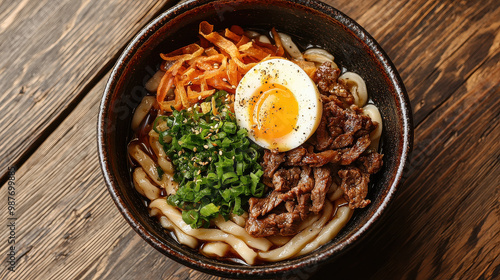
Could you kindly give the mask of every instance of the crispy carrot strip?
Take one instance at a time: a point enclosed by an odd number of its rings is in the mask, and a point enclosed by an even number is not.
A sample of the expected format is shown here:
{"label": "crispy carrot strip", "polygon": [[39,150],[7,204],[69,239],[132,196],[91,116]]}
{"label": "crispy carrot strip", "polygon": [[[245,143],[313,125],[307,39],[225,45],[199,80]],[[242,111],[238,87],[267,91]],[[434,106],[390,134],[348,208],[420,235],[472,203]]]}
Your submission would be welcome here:
{"label": "crispy carrot strip", "polygon": [[230,30],[226,28],[225,31],[225,32],[224,36],[228,38],[234,42],[238,42],[240,39],[242,37],[236,34]]}
{"label": "crispy carrot strip", "polygon": [[237,67],[236,63],[232,60],[230,60],[226,71],[228,79],[228,81],[231,85],[236,87],[238,84],[240,79],[238,79],[238,74]]}
{"label": "crispy carrot strip", "polygon": [[236,45],[238,48],[243,45],[251,41],[250,40],[247,36],[242,35],[244,36],[241,36],[240,41],[238,41],[238,43]]}
{"label": "crispy carrot strip", "polygon": [[157,92],[157,102],[159,103],[163,102],[166,97],[167,94],[171,87],[172,87],[174,78],[171,74],[170,72],[166,72],[162,78],[158,87]]}
{"label": "crispy carrot strip", "polygon": [[271,31],[273,35],[273,38],[277,47],[276,56],[278,56],[282,57],[284,54],[284,50],[280,37],[278,33],[275,29],[274,26]]}
{"label": "crispy carrot strip", "polygon": [[254,46],[253,42],[248,42],[248,43],[239,47],[239,51],[251,57],[256,59],[256,60],[260,61],[267,57],[268,56],[272,54],[270,53],[268,53]]}
{"label": "crispy carrot strip", "polygon": [[213,48],[215,47],[210,47],[206,49],[205,50],[205,54],[208,56],[212,56],[217,55],[220,53],[218,52]]}
{"label": "crispy carrot strip", "polygon": [[190,104],[187,97],[186,90],[184,86],[176,76],[174,79],[175,90],[173,91],[176,93],[176,97],[178,96],[180,99],[181,103],[184,108],[186,108],[190,107]]}
{"label": "crispy carrot strip", "polygon": [[231,85],[227,82],[218,77],[214,77],[206,80],[208,85],[218,89],[224,90],[230,93],[235,93],[235,89],[233,89]]}
{"label": "crispy carrot strip", "polygon": [[229,54],[238,66],[239,71],[246,73],[250,68],[254,66],[254,64],[249,64],[251,65],[246,64],[241,61],[241,55],[236,45],[216,32],[213,32],[213,25],[210,25],[208,22],[204,21],[200,23],[200,28],[199,33],[206,39],[211,42],[222,50]]}
{"label": "crispy carrot strip", "polygon": [[204,21],[200,23],[200,28],[199,33],[206,39],[212,43],[216,46],[225,51],[234,59],[240,59],[240,54],[236,46],[229,40],[225,38],[216,32],[213,32],[213,25],[210,25],[208,22]]}
{"label": "crispy carrot strip", "polygon": [[196,44],[192,44],[167,54],[160,54],[160,57],[165,60],[174,60],[176,61],[181,60],[185,61],[201,55],[204,51],[205,50],[198,45]]}
{"label": "crispy carrot strip", "polygon": [[196,103],[207,98],[215,93],[215,89],[198,92],[192,90],[191,87],[188,87],[187,94],[188,99],[190,103]]}

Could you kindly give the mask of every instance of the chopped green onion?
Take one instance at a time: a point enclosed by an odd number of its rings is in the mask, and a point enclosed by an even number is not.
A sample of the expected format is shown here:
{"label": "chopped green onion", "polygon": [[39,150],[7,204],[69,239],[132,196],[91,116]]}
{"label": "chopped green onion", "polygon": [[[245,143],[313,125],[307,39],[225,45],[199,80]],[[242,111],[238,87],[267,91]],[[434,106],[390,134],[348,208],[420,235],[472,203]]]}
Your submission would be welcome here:
{"label": "chopped green onion", "polygon": [[[238,128],[235,117],[225,102],[227,93],[223,91],[219,91],[204,101],[210,103],[214,97],[218,115],[213,115],[212,110],[197,111],[192,109],[179,111],[174,110],[170,116],[158,116],[153,125],[153,129],[159,134],[159,140],[175,168],[174,180],[180,185],[176,193],[167,197],[167,202],[182,209],[182,219],[193,228],[206,227],[210,226],[210,220],[220,215],[228,220],[231,213],[242,215],[247,208],[249,198],[253,196],[262,197],[266,187],[260,181],[263,171],[258,161],[261,156],[260,148],[250,142],[247,130]],[[168,128],[162,132],[161,127]],[[158,124],[165,122],[166,126]]]}

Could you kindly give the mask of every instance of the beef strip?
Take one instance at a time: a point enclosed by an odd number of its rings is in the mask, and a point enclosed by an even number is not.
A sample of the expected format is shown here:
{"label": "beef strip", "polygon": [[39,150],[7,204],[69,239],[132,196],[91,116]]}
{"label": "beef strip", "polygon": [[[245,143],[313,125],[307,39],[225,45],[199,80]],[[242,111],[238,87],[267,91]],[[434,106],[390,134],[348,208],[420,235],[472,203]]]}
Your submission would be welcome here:
{"label": "beef strip", "polygon": [[306,148],[302,147],[304,146],[300,146],[287,152],[286,153],[286,164],[290,166],[299,166],[302,160],[302,159],[307,152]]}
{"label": "beef strip", "polygon": [[311,196],[312,204],[311,211],[317,214],[323,209],[325,198],[331,184],[331,169],[328,167],[319,167],[317,168],[313,168],[314,177],[315,183],[313,190],[311,192]]}
{"label": "beef strip", "polygon": [[339,100],[344,103],[346,107],[354,103],[354,98],[352,94],[348,91],[346,87],[343,83],[338,81],[338,78],[340,74],[340,69],[335,69],[330,62],[326,62],[319,66],[315,73],[312,80],[316,83],[321,94],[325,95],[326,98],[330,98],[330,102],[334,98]]}
{"label": "beef strip", "polygon": [[250,216],[245,226],[246,231],[251,235],[255,237],[264,237],[273,235],[277,235],[288,236],[296,234],[301,221],[299,213],[295,212],[287,212],[279,214],[268,214],[265,218],[261,219],[257,219]]}
{"label": "beef strip", "polygon": [[326,114],[322,114],[322,117],[319,124],[315,134],[315,136],[317,144],[316,146],[317,150],[322,151],[327,149],[331,146],[333,142],[333,138],[331,137],[329,131],[327,130],[327,126],[328,120],[327,122]]}
{"label": "beef strip", "polygon": [[303,221],[307,217],[310,212],[311,204],[311,194],[307,193],[302,195],[298,198],[298,203],[294,209],[295,212],[299,213],[300,216]]}
{"label": "beef strip", "polygon": [[272,184],[274,189],[277,191],[281,192],[285,192],[291,189],[291,187],[297,185],[298,182],[300,178],[300,175],[301,171],[299,167],[294,167],[290,169],[280,169],[275,172],[273,176]]}
{"label": "beef strip", "polygon": [[264,198],[255,198],[253,197],[249,199],[249,215],[255,218],[260,217],[258,216],[263,216],[270,212],[276,207],[283,201],[282,197],[282,193],[274,191]]}
{"label": "beef strip", "polygon": [[314,180],[311,174],[312,169],[308,166],[303,166],[298,184],[289,191],[285,193],[283,193],[282,198],[284,200],[291,200],[295,198],[297,198],[306,193],[308,193],[313,189],[314,185]]}
{"label": "beef strip", "polygon": [[360,169],[365,172],[370,174],[374,174],[378,172],[381,168],[383,164],[383,155],[375,152],[373,152],[366,155],[361,156],[358,158],[358,162],[362,164],[360,164]]}
{"label": "beef strip", "polygon": [[[315,186],[311,168],[307,165],[300,168],[296,167],[288,169],[281,169],[274,173],[273,179],[282,176],[292,176],[293,183],[295,184],[291,189],[285,192],[274,190],[265,198],[250,198],[249,203],[249,214],[250,218],[247,220],[246,227],[247,232],[253,236],[258,237],[268,236],[273,234],[288,235],[295,234],[297,229],[297,223],[306,218],[310,211],[311,205],[311,191]],[[282,212],[278,214],[273,212],[281,205],[283,201],[286,212]],[[297,180],[297,174],[300,169],[300,179]],[[285,224],[277,223],[276,219],[284,222]]]}
{"label": "beef strip", "polygon": [[358,138],[355,145],[342,154],[341,160],[341,164],[344,165],[349,165],[352,163],[370,146],[371,142],[369,135],[365,135],[359,138]]}
{"label": "beef strip", "polygon": [[284,165],[289,166],[302,166],[319,167],[324,165],[328,163],[336,163],[341,161],[341,155],[336,151],[332,150],[328,150],[317,153],[306,151],[308,150],[301,146],[297,148],[286,153],[286,157]]}
{"label": "beef strip", "polygon": [[308,154],[303,158],[302,163],[311,167],[319,167],[324,165],[328,163],[334,163],[339,162],[341,158],[339,152],[337,151],[331,150],[327,150],[319,153],[312,153]]}
{"label": "beef strip", "polygon": [[355,110],[347,109],[343,109],[333,101],[324,105],[323,115],[318,130],[316,142],[320,143],[317,148],[320,150],[345,148],[354,144],[357,138],[361,137],[368,134],[376,128],[376,124],[372,122],[370,118],[359,114]]}
{"label": "beef strip", "polygon": [[275,150],[266,150],[263,157],[263,161],[262,165],[264,169],[264,173],[263,176],[265,177],[272,178],[274,174],[275,171],[279,168],[280,164],[284,162],[286,157],[285,153],[280,153]]}
{"label": "beef strip", "polygon": [[339,170],[338,174],[342,180],[341,186],[347,199],[349,202],[349,207],[352,209],[359,208],[363,208],[367,206],[370,202],[370,200],[365,199],[368,192],[369,174],[362,172],[356,167],[348,167],[347,169]]}

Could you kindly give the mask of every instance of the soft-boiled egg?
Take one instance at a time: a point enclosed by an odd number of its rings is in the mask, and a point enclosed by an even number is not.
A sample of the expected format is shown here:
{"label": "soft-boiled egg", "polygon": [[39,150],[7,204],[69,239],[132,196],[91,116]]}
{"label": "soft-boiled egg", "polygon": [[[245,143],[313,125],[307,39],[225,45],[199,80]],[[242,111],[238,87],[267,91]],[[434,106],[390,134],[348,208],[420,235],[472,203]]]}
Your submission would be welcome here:
{"label": "soft-boiled egg", "polygon": [[281,152],[290,150],[301,145],[314,133],[320,122],[322,111],[322,103],[316,85],[306,73],[297,64],[285,59],[271,59],[257,64],[246,73],[238,85],[235,96],[234,109],[238,125],[248,130],[250,138],[260,146],[269,149],[276,149]]}

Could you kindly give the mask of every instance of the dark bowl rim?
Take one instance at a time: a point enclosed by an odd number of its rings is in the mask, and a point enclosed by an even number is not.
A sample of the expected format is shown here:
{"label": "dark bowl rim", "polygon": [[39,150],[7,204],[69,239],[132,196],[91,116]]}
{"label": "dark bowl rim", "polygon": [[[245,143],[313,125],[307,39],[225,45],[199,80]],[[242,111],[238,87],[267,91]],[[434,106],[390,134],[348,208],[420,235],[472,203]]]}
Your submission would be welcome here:
{"label": "dark bowl rim", "polygon": [[398,118],[402,121],[402,133],[399,140],[403,142],[401,153],[393,181],[384,199],[365,224],[345,240],[320,254],[314,255],[291,264],[268,267],[260,266],[242,266],[237,268],[203,263],[171,248],[165,246],[146,230],[143,225],[134,218],[119,195],[118,186],[115,182],[108,160],[108,147],[105,140],[104,124],[107,116],[107,108],[111,100],[111,96],[120,77],[121,72],[130,62],[129,54],[137,50],[142,45],[141,38],[152,35],[156,31],[155,26],[160,22],[165,20],[169,21],[178,16],[192,9],[209,3],[228,0],[191,0],[181,4],[174,6],[161,14],[144,27],[130,42],[122,52],[114,66],[105,88],[99,109],[97,132],[98,155],[102,171],[109,193],[120,212],[136,232],[146,241],[156,249],[176,261],[195,269],[211,274],[228,277],[242,277],[246,276],[269,277],[286,273],[293,269],[298,269],[314,265],[318,266],[330,260],[336,255],[346,253],[346,246],[365,236],[367,231],[377,219],[378,220],[394,196],[398,186],[403,178],[404,171],[408,164],[413,142],[413,126],[411,106],[402,80],[390,59],[373,37],[356,22],[338,10],[322,2],[306,0],[279,0],[275,2],[292,2],[314,10],[336,20],[346,27],[367,46],[379,62],[390,79],[390,83],[394,86],[397,99],[395,101],[400,107]]}

